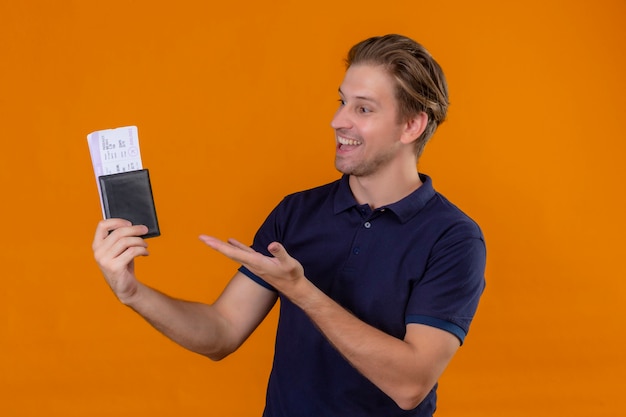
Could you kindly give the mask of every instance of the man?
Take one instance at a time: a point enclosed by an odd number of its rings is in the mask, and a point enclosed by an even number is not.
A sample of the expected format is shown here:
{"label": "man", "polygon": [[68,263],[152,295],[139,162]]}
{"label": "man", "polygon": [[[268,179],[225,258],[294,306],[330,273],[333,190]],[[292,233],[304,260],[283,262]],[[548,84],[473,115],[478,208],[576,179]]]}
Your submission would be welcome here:
{"label": "man", "polygon": [[370,38],[354,46],[348,54],[346,75],[339,89],[340,105],[331,124],[336,133],[336,167],[344,176],[330,184],[288,196],[269,214],[250,247],[231,239],[227,243],[206,235],[199,237],[209,246],[243,265],[213,305],[175,300],[142,284],[134,277],[133,258],[148,255],[144,239],[145,228],[120,219],[104,220],[98,225],[93,245],[95,257],[106,279],[121,302],[133,308],[161,332],[183,346],[217,361],[239,348],[280,297],[280,314],[273,367],[268,386],[264,416],[432,416],[436,405],[436,382],[466,336],[484,286],[485,248],[480,227],[433,189],[431,179],[418,173],[415,167],[426,142],[445,118],[448,103],[446,82],[440,67],[422,46],[401,35]]}

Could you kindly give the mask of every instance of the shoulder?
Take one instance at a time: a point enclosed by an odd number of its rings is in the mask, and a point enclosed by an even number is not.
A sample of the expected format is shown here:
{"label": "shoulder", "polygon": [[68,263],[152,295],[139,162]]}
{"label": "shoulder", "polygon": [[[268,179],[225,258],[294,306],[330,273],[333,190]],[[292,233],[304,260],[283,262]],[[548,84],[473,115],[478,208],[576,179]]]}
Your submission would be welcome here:
{"label": "shoulder", "polygon": [[329,183],[321,185],[291,193],[285,196],[285,199],[298,199],[315,197],[320,196],[326,196],[335,192],[339,185],[342,181],[342,179],[338,179]]}
{"label": "shoulder", "polygon": [[390,206],[401,222],[409,224],[409,228],[424,233],[432,240],[452,230],[465,233],[468,237],[482,238],[482,233],[479,226],[473,219],[434,188],[432,179],[427,175],[420,173],[422,184],[417,190],[402,200]]}
{"label": "shoulder", "polygon": [[442,195],[436,192],[424,211],[425,218],[429,224],[428,231],[431,240],[430,261],[431,265],[440,263],[442,268],[449,268],[453,265],[463,265],[462,269],[468,271],[467,279],[473,275],[470,271],[474,272],[474,279],[477,283],[483,280],[487,249],[484,236],[480,227],[472,218]]}
{"label": "shoulder", "polygon": [[343,180],[339,179],[338,180],[325,184],[311,188],[291,193],[285,196],[279,204],[279,207],[293,209],[293,208],[318,207],[326,202],[332,202],[333,198],[337,193]]}
{"label": "shoulder", "polygon": [[426,205],[422,214],[426,218],[443,231],[461,233],[473,238],[483,239],[483,235],[479,225],[467,214],[444,196],[437,191]]}

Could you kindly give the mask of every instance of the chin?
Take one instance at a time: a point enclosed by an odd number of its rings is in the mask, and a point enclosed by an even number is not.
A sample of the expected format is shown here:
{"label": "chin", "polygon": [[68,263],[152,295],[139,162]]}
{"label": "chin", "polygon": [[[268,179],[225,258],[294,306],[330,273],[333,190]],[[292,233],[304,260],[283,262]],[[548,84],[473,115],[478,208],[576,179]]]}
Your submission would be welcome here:
{"label": "chin", "polygon": [[343,166],[342,164],[335,162],[335,166],[336,170],[343,174],[348,175],[352,175],[354,170],[349,167]]}

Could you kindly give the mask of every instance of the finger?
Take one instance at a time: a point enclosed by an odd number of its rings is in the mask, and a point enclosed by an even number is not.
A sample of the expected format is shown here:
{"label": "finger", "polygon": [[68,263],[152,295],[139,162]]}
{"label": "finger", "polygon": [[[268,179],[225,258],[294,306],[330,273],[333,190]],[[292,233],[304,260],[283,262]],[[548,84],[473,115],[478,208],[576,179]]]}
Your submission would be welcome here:
{"label": "finger", "polygon": [[133,261],[133,259],[139,256],[149,256],[149,251],[148,253],[147,247],[141,246],[130,246],[132,247],[127,247],[124,251],[114,258],[114,263],[118,266],[122,268],[126,267],[129,263]]}
{"label": "finger", "polygon": [[253,249],[246,245],[233,238],[228,239],[227,243],[225,243],[218,239],[214,237],[205,235],[200,235],[199,238],[201,240],[206,244],[214,249],[217,249],[217,246],[221,246],[227,244],[231,246],[246,252],[254,253],[255,251]]}
{"label": "finger", "polygon": [[221,253],[226,254],[225,252],[227,252],[232,249],[236,249],[236,248],[214,237],[205,235],[200,235],[199,238],[202,241],[208,246],[217,251]]}
{"label": "finger", "polygon": [[205,235],[201,235],[200,234],[199,239],[207,245],[212,248],[214,244],[220,240],[211,236]]}
{"label": "finger", "polygon": [[102,220],[98,223],[95,234],[94,240],[103,240],[108,236],[110,232],[121,227],[127,227],[133,225],[129,221],[122,219],[117,218],[108,219]]}
{"label": "finger", "polygon": [[255,252],[254,249],[250,248],[249,246],[242,243],[236,240],[237,239],[230,238],[229,240],[228,238],[228,243],[246,252],[253,253]]}
{"label": "finger", "polygon": [[138,237],[142,236],[148,232],[148,227],[141,225],[132,226],[130,222],[122,219],[108,219],[110,220],[101,221],[98,225],[92,246],[94,252],[100,249],[106,250],[117,243],[121,239],[128,237]]}
{"label": "finger", "polygon": [[117,257],[130,248],[136,247],[144,249],[148,247],[148,243],[143,238],[134,236],[126,236],[116,240],[112,246],[109,250],[112,257]]}
{"label": "finger", "polygon": [[203,242],[213,249],[219,252],[229,258],[235,261],[240,263],[245,264],[251,261],[253,256],[257,254],[256,252],[252,251],[244,250],[241,248],[230,243],[227,243],[220,240],[211,236],[201,235],[200,238]]}
{"label": "finger", "polygon": [[114,234],[119,237],[140,237],[148,233],[148,227],[144,225],[129,225],[131,226],[121,227],[114,230],[109,234]]}
{"label": "finger", "polygon": [[116,269],[129,263],[136,256],[147,256],[148,254],[147,246],[141,242],[135,242],[138,244],[131,244],[134,242],[128,241],[116,242],[116,245],[107,249],[102,249],[94,254],[94,258],[100,267],[106,269]]}
{"label": "finger", "polygon": [[[146,241],[143,238],[131,235],[132,236],[125,236],[124,233],[130,233],[133,231],[118,229],[116,231],[103,240],[98,244],[94,244],[94,257],[99,265],[104,265],[114,260],[131,247],[136,247],[145,249],[148,246]],[[133,229],[134,227],[124,229]],[[136,229],[143,230],[140,227]]]}

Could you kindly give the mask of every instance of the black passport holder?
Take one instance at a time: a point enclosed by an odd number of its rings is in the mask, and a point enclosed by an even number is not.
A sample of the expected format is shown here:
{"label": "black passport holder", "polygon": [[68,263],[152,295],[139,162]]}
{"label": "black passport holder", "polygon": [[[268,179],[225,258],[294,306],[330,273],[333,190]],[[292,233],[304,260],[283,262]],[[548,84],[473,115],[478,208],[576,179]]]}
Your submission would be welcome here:
{"label": "black passport holder", "polygon": [[141,237],[147,238],[159,236],[160,232],[155,207],[148,170],[144,169],[108,175],[98,177],[101,193],[104,212],[106,218],[121,218],[129,221],[134,225],[142,224],[148,227],[148,233]]}

